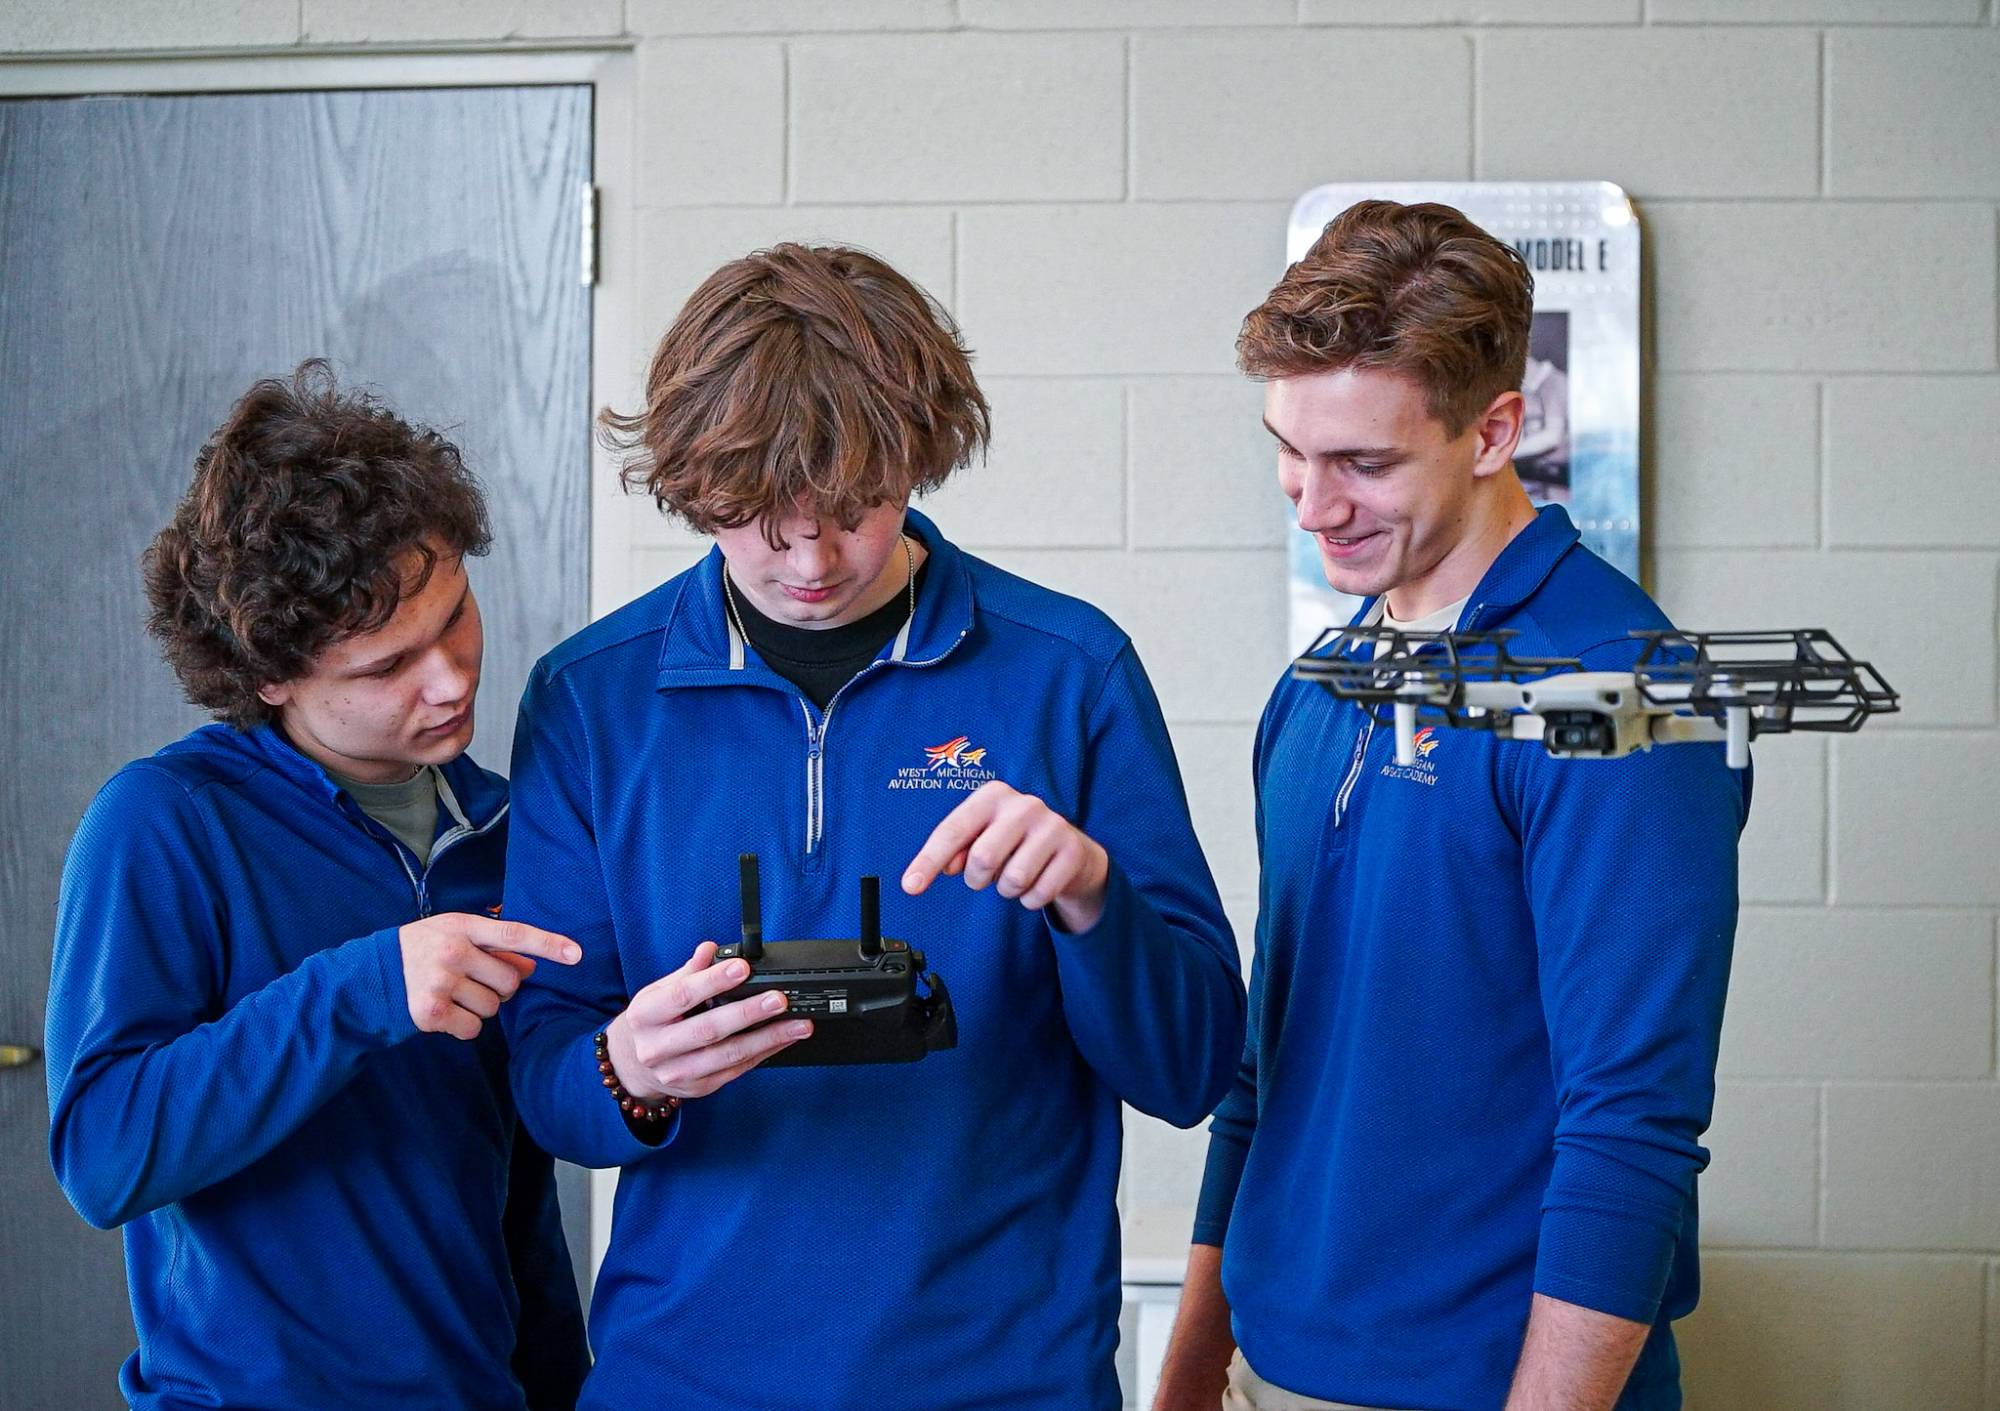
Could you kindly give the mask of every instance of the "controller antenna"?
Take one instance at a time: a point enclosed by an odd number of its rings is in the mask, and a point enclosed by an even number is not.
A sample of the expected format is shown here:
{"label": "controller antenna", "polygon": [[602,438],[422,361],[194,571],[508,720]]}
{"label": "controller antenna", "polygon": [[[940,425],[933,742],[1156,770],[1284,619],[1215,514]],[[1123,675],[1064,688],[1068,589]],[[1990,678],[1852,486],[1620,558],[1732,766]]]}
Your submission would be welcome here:
{"label": "controller antenna", "polygon": [[743,853],[739,858],[742,921],[739,953],[744,960],[754,963],[763,958],[763,948],[760,905],[758,859],[755,853]]}
{"label": "controller antenna", "polygon": [[861,911],[859,953],[864,960],[875,960],[882,952],[880,923],[879,876],[862,876],[861,881]]}

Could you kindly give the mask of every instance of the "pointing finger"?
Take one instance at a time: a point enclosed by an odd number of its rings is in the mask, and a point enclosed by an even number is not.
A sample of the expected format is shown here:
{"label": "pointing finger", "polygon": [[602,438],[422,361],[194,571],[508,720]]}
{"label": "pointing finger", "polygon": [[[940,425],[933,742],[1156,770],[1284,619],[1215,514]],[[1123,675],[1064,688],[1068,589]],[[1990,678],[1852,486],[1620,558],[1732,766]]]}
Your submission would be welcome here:
{"label": "pointing finger", "polygon": [[902,889],[911,896],[922,893],[938,875],[963,870],[965,852],[991,822],[1003,798],[1013,791],[999,781],[992,781],[983,785],[954,809],[938,824],[908,867],[901,880]]}
{"label": "pointing finger", "polygon": [[580,948],[568,938],[521,922],[466,915],[465,937],[483,949],[520,953],[566,964],[573,964],[582,957]]}

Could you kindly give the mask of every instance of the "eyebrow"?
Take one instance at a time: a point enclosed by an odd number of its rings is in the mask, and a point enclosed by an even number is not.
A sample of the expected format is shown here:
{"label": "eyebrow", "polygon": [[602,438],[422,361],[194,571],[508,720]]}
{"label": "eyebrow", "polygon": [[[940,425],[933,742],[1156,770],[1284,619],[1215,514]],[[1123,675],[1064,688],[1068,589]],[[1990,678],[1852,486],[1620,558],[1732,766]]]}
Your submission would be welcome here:
{"label": "eyebrow", "polygon": [[[1381,447],[1351,447],[1323,451],[1318,453],[1323,459],[1349,460],[1355,459],[1402,460],[1406,455],[1400,448],[1385,446]],[[1265,429],[1275,438],[1288,447],[1292,445],[1265,417],[1262,422]]]}
{"label": "eyebrow", "polygon": [[[367,675],[406,655],[414,648],[414,644],[388,652],[364,662],[348,667],[348,674],[352,676]],[[455,618],[462,609],[470,590],[469,578],[446,621],[447,625]]]}

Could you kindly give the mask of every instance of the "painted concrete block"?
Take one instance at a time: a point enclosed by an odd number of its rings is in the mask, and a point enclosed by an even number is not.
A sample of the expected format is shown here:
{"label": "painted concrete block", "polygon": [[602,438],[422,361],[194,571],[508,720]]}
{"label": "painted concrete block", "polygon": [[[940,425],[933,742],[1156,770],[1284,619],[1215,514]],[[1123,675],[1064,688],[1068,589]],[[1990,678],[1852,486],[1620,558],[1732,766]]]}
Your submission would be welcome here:
{"label": "painted concrete block", "polygon": [[2000,1251],[2000,1088],[1991,1083],[1929,1085],[1835,1086],[1828,1089],[1824,1207],[1826,1244],[1849,1248],[1964,1250]]}
{"label": "painted concrete block", "polygon": [[2000,423],[2000,378],[1990,377],[1837,378],[1827,385],[1826,488],[1828,541],[1835,545],[1914,547],[2000,547],[2000,449],[1994,434]]}
{"label": "painted concrete block", "polygon": [[979,551],[997,547],[1120,547],[1125,539],[1124,405],[1121,385],[1107,380],[991,378],[982,383],[992,410],[993,438],[989,460],[961,471],[921,505],[957,543]]}
{"label": "painted concrete block", "polygon": [[1263,396],[1261,385],[1240,377],[1150,379],[1129,384],[1129,429],[1132,538],[1136,548],[1281,547],[1294,518],[1292,508],[1276,485],[1274,442],[1261,423]]}
{"label": "painted concrete block", "polygon": [[1653,256],[1658,366],[1674,371],[1989,371],[1995,367],[1995,220],[1992,206],[1929,204],[1681,204],[1654,201],[1642,210]]}
{"label": "painted concrete block", "polygon": [[1180,724],[1171,733],[1197,836],[1220,893],[1228,897],[1255,897],[1258,881],[1251,760],[1254,726],[1248,722],[1225,724]]}
{"label": "painted concrete block", "polygon": [[1291,25],[1295,18],[1295,0],[958,0],[962,22],[969,27],[996,29],[1122,29],[1270,25]]}
{"label": "painted concrete block", "polygon": [[1502,25],[1525,24],[1593,25],[1637,24],[1642,16],[1642,0],[1406,0],[1388,5],[1376,0],[1301,0],[1300,18],[1306,24],[1369,25]]}
{"label": "painted concrete block", "polygon": [[1724,1083],[1718,1086],[1713,1122],[1702,1142],[1711,1150],[1711,1163],[1699,1178],[1700,1223],[1703,1246],[1812,1246],[1816,1238],[1819,1092],[1811,1085]]}
{"label": "painted concrete block", "polygon": [[998,564],[1055,589],[1083,598],[1107,612],[1131,637],[1170,723],[1254,723],[1289,660],[1285,651],[1283,555],[1275,550],[1232,550],[1157,552],[1006,550],[986,555]]}
{"label": "painted concrete block", "polygon": [[[1192,1129],[1179,1129],[1128,1107],[1124,1109],[1125,1173],[1121,1197],[1124,1210],[1192,1210],[1198,1198],[1209,1139],[1206,1122]],[[1180,1234],[1184,1247],[1189,1231],[1185,1227]]]}
{"label": "painted concrete block", "polygon": [[1286,204],[1173,204],[1139,205],[975,207],[959,213],[959,316],[983,354],[982,369],[993,374],[1234,373],[1234,339],[1244,315],[1262,300],[1284,270]]}
{"label": "painted concrete block", "polygon": [[1819,903],[1826,894],[1827,809],[1826,800],[1827,745],[1824,739],[1797,734],[1784,740],[1753,746],[1754,781],[1750,817],[1738,843],[1739,896],[1746,903]]}
{"label": "painted concrete block", "polygon": [[1912,1079],[1983,1078],[1993,1070],[1994,950],[1992,921],[1979,913],[1882,910],[1756,910],[1746,911],[1740,919],[1719,1070],[1732,1077]]}
{"label": "painted concrete block", "polygon": [[1656,24],[1688,23],[1715,24],[1831,23],[1836,24],[1972,24],[1981,21],[1983,0],[1650,0],[1649,22]]}
{"label": "painted concrete block", "polygon": [[626,0],[628,27],[636,34],[788,33],[822,31],[938,29],[952,28],[956,22],[951,0],[823,0],[730,0],[724,5],[712,0]]}
{"label": "painted concrete block", "polygon": [[475,0],[303,0],[304,42],[342,44],[411,41],[486,40],[607,36],[621,33],[624,13],[618,0]]}
{"label": "painted concrete block", "polygon": [[1471,44],[1464,36],[1366,31],[1139,34],[1132,47],[1133,190],[1142,199],[1290,199],[1325,181],[1377,179],[1462,180],[1471,173]]}
{"label": "painted concrete block", "polygon": [[1111,35],[954,34],[806,38],[790,44],[791,187],[798,201],[864,202],[1116,199],[1124,191],[1124,41]]}
{"label": "painted concrete block", "polygon": [[1479,177],[1488,180],[1612,180],[1637,196],[1805,196],[1818,192],[1818,43],[1812,34],[1781,31],[1721,33],[1600,29],[1553,33],[1534,31],[1484,36],[1479,61]]}
{"label": "painted concrete block", "polygon": [[752,39],[691,39],[641,44],[638,50],[639,205],[680,206],[775,203],[785,198],[785,56],[781,43]]}
{"label": "painted concrete block", "polygon": [[2000,844],[1996,844],[1995,800],[2000,798],[2000,731],[1953,731],[1900,736],[1889,732],[1835,740],[1832,848],[1835,901],[1865,905],[2000,907]]}
{"label": "painted concrete block", "polygon": [[300,30],[297,0],[131,0],[118,4],[80,4],[57,0],[20,0],[0,8],[0,52],[23,53],[286,45],[298,42]]}
{"label": "painted concrete block", "polygon": [[1819,538],[1818,384],[1811,378],[1733,374],[1663,374],[1654,380],[1649,538],[1656,547],[1813,547]]}
{"label": "painted concrete block", "polygon": [[1702,1303],[1678,1325],[1687,1411],[1910,1411],[1977,1405],[1981,1379],[1983,1261],[1974,1257],[1874,1256],[1843,1254],[1719,1252],[1704,1256]]}
{"label": "painted concrete block", "polygon": [[1936,30],[1834,33],[1827,38],[1828,189],[1834,196],[2000,197],[2000,59],[2000,34]]}

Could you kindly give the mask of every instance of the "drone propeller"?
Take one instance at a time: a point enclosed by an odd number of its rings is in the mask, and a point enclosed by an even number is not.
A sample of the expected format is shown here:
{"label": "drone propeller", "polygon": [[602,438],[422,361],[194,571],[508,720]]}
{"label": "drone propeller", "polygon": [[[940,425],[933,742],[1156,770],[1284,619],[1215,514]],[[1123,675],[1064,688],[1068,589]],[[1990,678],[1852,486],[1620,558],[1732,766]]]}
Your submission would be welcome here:
{"label": "drone propeller", "polygon": [[1636,687],[1647,704],[1722,721],[1731,767],[1747,762],[1748,741],[1759,735],[1801,731],[1853,733],[1871,716],[1900,711],[1899,695],[1872,664],[1854,659],[1824,628],[1765,631],[1692,632],[1667,630],[1633,632],[1645,644],[1633,668]]}

